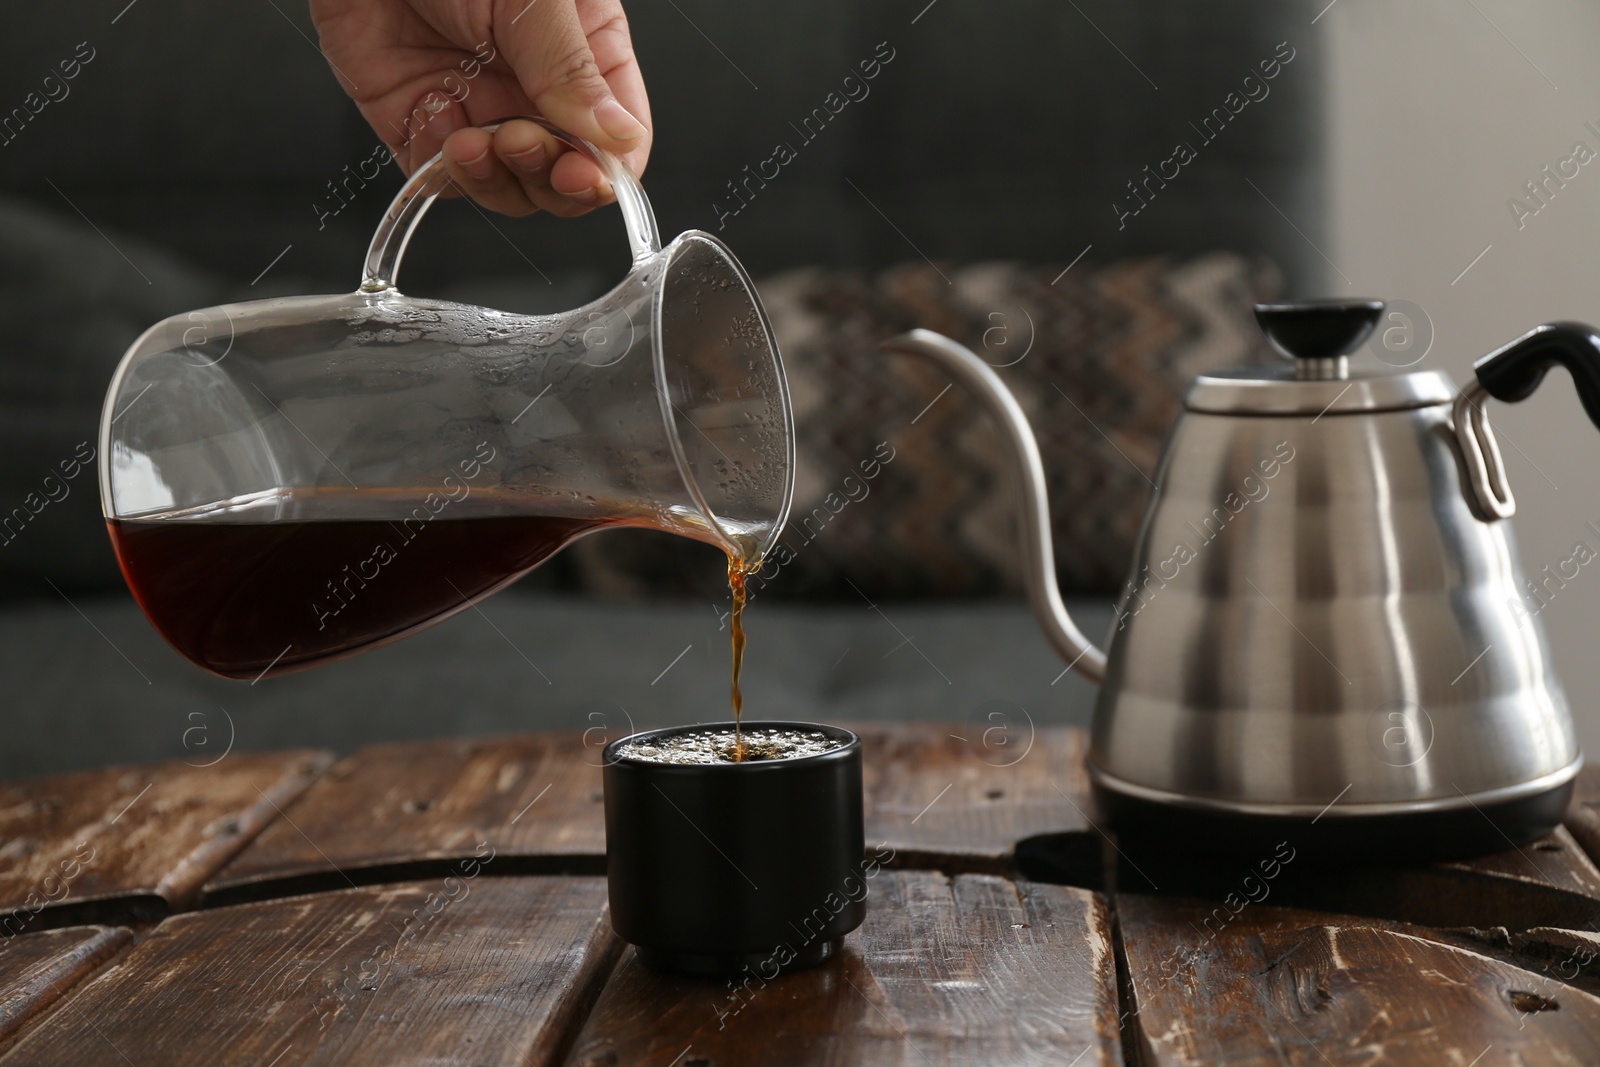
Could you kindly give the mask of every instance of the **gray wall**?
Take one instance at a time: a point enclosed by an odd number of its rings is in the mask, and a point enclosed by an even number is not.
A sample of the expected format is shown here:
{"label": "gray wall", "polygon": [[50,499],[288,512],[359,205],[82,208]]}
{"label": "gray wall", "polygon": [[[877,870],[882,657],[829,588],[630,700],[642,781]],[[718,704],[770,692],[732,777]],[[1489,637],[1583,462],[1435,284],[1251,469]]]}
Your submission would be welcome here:
{"label": "gray wall", "polygon": [[[1588,165],[1520,228],[1507,202],[1581,140],[1600,153],[1600,136],[1584,124],[1600,121],[1600,72],[1592,53],[1600,34],[1600,7],[1582,0],[1559,0],[1533,5],[1507,0],[1475,0],[1476,8],[1445,0],[1417,0],[1403,5],[1367,0],[1340,0],[1316,25],[1327,37],[1330,220],[1327,253],[1351,282],[1336,289],[1354,294],[1406,298],[1425,308],[1436,336],[1421,366],[1443,368],[1464,382],[1474,359],[1540,322],[1559,318],[1600,321],[1595,279],[1600,260],[1600,159]],[[1585,524],[1600,521],[1600,434],[1585,418],[1566,374],[1557,373],[1526,403],[1490,407],[1519,506],[1515,524],[1523,566],[1529,574],[1569,558],[1580,539],[1600,551],[1600,536]],[[1600,567],[1590,566],[1541,613],[1587,750],[1600,752],[1600,657],[1595,656],[1594,635],[1600,627]]]}

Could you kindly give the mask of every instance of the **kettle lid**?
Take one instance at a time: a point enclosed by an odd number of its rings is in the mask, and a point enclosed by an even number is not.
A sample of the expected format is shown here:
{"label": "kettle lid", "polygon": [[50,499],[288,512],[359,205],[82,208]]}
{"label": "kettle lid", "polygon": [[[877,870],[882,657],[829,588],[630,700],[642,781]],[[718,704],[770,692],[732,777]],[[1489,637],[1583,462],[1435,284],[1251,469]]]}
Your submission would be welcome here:
{"label": "kettle lid", "polygon": [[1440,371],[1350,372],[1348,356],[1370,336],[1386,305],[1380,300],[1322,300],[1254,305],[1256,321],[1285,362],[1233,368],[1198,375],[1185,397],[1185,407],[1193,411],[1227,414],[1316,415],[1408,409],[1452,402],[1456,389],[1449,376]]}

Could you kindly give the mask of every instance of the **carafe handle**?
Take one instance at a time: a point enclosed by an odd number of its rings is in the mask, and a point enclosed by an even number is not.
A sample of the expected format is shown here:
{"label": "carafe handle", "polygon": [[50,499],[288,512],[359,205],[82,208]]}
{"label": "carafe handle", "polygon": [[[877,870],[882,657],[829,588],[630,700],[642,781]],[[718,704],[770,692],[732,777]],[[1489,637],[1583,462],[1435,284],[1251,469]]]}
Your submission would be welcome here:
{"label": "carafe handle", "polygon": [[[392,201],[379,224],[366,255],[360,292],[377,293],[394,289],[401,261],[412,234],[422,217],[450,181],[440,153],[413,173]],[[661,243],[652,209],[639,181],[618,158],[575,135],[569,134],[541,117],[526,118],[542,126],[563,143],[591,158],[610,182],[624,217],[635,265],[660,252]],[[481,128],[492,133],[501,123],[496,122]]]}
{"label": "carafe handle", "polygon": [[1023,513],[1019,528],[1026,584],[1037,621],[1053,647],[1080,675],[1097,684],[1104,679],[1107,655],[1086,638],[1072,620],[1058,589],[1045,477],[1036,439],[1026,416],[1014,396],[991,367],[964,346],[931,330],[915,329],[881,343],[883,350],[920,356],[934,362],[964,386],[996,420],[1009,446],[1009,458],[1017,476]]}

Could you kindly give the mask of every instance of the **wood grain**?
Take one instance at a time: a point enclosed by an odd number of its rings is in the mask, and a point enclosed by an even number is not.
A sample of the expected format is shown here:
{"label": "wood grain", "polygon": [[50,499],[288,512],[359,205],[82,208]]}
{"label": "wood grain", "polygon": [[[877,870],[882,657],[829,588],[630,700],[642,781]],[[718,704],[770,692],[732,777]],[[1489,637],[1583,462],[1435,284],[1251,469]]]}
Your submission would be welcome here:
{"label": "wood grain", "polygon": [[166,920],[0,1057],[0,1064],[242,1065],[506,1065],[549,1062],[560,1057],[616,957],[617,946],[604,915],[605,883],[591,878],[462,878],[447,887],[442,881],[357,889],[185,914]]}
{"label": "wood grain", "polygon": [[[886,862],[872,883],[867,922],[834,963],[809,971],[735,986],[656,975],[617,942],[604,915],[604,837],[599,758],[603,738],[577,732],[371,746],[332,767],[322,753],[233,754],[211,769],[176,764],[48,778],[0,787],[0,895],[22,935],[0,942],[0,1041],[14,1034],[0,1065],[68,1063],[547,1063],[729,1067],[738,1064],[1121,1064],[1126,1035],[1131,1059],[1147,1065],[1426,1063],[1600,1063],[1600,776],[1586,772],[1566,827],[1530,844],[1467,862],[1408,868],[1313,868],[1310,856],[1281,864],[1270,881],[1270,901],[1230,909],[1251,870],[1223,862],[1138,871],[1100,867],[1101,839],[1088,822],[1081,731],[992,724],[864,724],[868,848]],[[1065,857],[1048,868],[1068,881],[1080,874],[1121,887],[1116,917],[1090,888],[1010,880],[1013,845],[1023,839]],[[196,905],[210,908],[165,919],[129,949],[122,930],[47,929],[100,904],[153,918]],[[1153,875],[1165,897],[1127,892]],[[1125,962],[1120,1013],[1115,943]]]}
{"label": "wood grain", "polygon": [[1533,842],[1464,862],[1443,865],[1485,876],[1558,889],[1600,901],[1600,870],[1566,827],[1558,826],[1553,832]]}
{"label": "wood grain", "polygon": [[29,1023],[43,1014],[65,993],[114,954],[132,938],[128,929],[92,926],[63,928],[0,939],[0,1048]]}
{"label": "wood grain", "polygon": [[[363,748],[340,762],[309,790],[284,821],[269,830],[205,886],[208,904],[432,873],[490,841],[508,868],[524,872],[601,873],[605,848],[600,757],[604,737],[569,732],[484,739],[394,743]],[[1083,734],[1067,728],[1033,731],[1029,725],[990,723],[973,728],[940,724],[875,724],[858,727],[863,739],[868,842],[896,850],[898,865],[1001,872],[1007,870],[1013,841],[1034,833],[1083,828]]]}
{"label": "wood grain", "polygon": [[1121,1064],[1109,917],[1101,897],[1078,889],[1013,882],[993,876],[881,871],[871,887],[867,919],[839,957],[824,966],[763,981],[759,973],[739,984],[676,978],[647,970],[628,949],[566,1062],[583,1067],[650,1064],[660,1067],[735,1067],[739,1065],[926,1065]]}
{"label": "wood grain", "polygon": [[1506,941],[1517,962],[1554,980],[1574,984],[1592,993],[1600,993],[1600,935],[1592,931],[1570,930],[1556,928],[1536,927],[1519,933],[1507,934]]}
{"label": "wood grain", "polygon": [[1037,834],[1087,830],[1087,777],[1084,771],[1085,735],[1075,728],[1033,729],[1029,723],[986,722],[974,725],[946,724],[863,724],[854,727],[863,739],[867,842],[872,846],[885,842],[897,851],[899,865],[957,871],[1008,872],[1015,842]]}
{"label": "wood grain", "polygon": [[543,870],[602,873],[605,846],[599,744],[577,731],[483,739],[391,743],[364,748],[337,763],[288,813],[288,818],[271,828],[205,886],[208,904],[271,894],[389,880],[435,872],[474,854],[485,841],[495,850],[500,867],[538,872],[526,859],[552,860]]}
{"label": "wood grain", "polygon": [[1176,899],[1120,895],[1115,901],[1134,1010],[1131,1038],[1146,1067],[1282,1064],[1327,1067],[1378,1063],[1579,1065],[1600,1062],[1600,999],[1514,965],[1432,939],[1427,933],[1398,924],[1251,904],[1220,929],[1201,930],[1214,905]]}
{"label": "wood grain", "polygon": [[43,928],[62,915],[82,914],[94,902],[116,901],[154,915],[191,906],[202,883],[248,843],[332,761],[326,753],[300,750],[265,754],[232,753],[210,767],[195,767],[179,761],[141,768],[119,768],[19,781],[0,786],[0,916],[0,928],[16,932]]}

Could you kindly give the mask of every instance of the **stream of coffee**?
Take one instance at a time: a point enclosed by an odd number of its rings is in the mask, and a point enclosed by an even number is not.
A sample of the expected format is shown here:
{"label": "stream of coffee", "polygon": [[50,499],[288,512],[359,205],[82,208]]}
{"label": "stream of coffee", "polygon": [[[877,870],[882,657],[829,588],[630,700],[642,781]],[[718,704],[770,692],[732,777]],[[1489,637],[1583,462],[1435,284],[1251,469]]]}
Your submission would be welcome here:
{"label": "stream of coffee", "polygon": [[749,563],[743,556],[729,553],[728,560],[728,578],[731,600],[730,622],[732,655],[731,660],[731,704],[734,721],[734,735],[733,758],[735,762],[742,762],[747,754],[741,731],[741,721],[743,701],[740,685],[743,658],[746,641],[742,620],[742,616],[747,598],[746,579],[760,569],[760,562]]}

